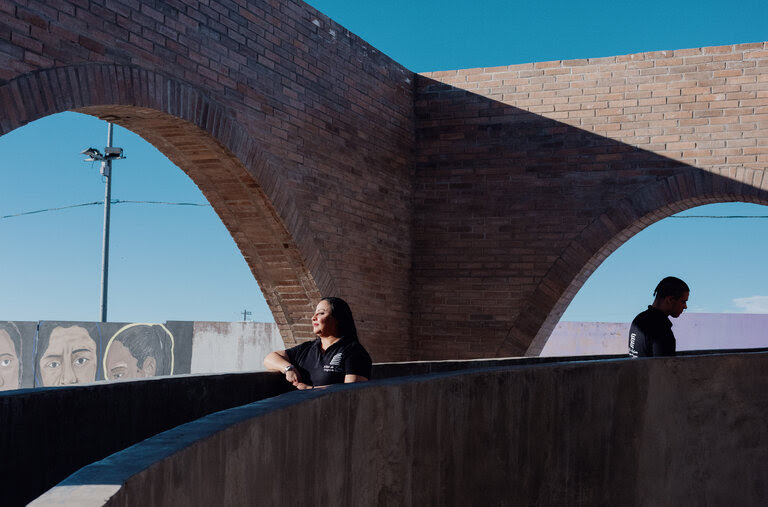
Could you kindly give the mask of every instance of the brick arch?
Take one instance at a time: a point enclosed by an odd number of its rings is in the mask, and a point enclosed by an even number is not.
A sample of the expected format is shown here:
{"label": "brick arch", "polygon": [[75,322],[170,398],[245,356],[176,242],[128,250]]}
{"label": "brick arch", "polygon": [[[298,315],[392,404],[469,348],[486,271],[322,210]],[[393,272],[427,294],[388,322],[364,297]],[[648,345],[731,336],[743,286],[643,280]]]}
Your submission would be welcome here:
{"label": "brick arch", "polygon": [[[257,273],[288,344],[307,336],[311,299],[333,293],[351,303],[362,341],[377,360],[406,360],[412,348],[409,297],[412,256],[413,74],[301,0],[261,1],[241,4],[216,0],[204,3],[139,1],[129,4],[59,2],[54,5],[10,1],[4,9],[4,65],[0,65],[0,134],[37,118],[59,111],[76,110],[107,117],[140,132],[189,172],[206,194],[231,192],[242,199],[214,204],[256,273],[264,262],[264,273]],[[226,182],[210,175],[223,160],[230,164],[221,174]]]}
{"label": "brick arch", "polygon": [[[0,103],[15,105],[0,120],[0,135],[44,116],[69,110],[95,116],[125,127],[148,141],[191,177],[206,197],[232,236],[258,282],[287,345],[313,336],[309,317],[322,293],[336,293],[336,288],[324,265],[324,260],[281,177],[233,112],[214,101],[201,90],[157,73],[135,67],[104,64],[88,64],[46,70],[24,75],[0,87]],[[12,100],[31,96],[35,100]]]}
{"label": "brick arch", "polygon": [[[291,280],[279,290],[282,305],[304,309],[313,291],[334,292],[352,302],[361,338],[377,361],[487,357],[500,352],[524,355],[537,335],[544,336],[572,281],[598,261],[601,250],[617,233],[602,232],[601,216],[618,223],[623,200],[647,188],[649,213],[687,199],[673,194],[705,196],[696,186],[713,172],[713,195],[726,200],[731,173],[718,172],[718,164],[763,171],[766,158],[765,90],[768,42],[666,51],[592,59],[533,63],[415,75],[300,0],[239,4],[217,0],[207,3],[137,1],[130,5],[66,2],[47,5],[12,0],[4,10],[5,65],[0,66],[0,133],[56,111],[113,106],[89,111],[128,124],[127,109],[160,112],[152,121],[178,120],[188,134],[159,136],[152,142],[174,141],[162,151],[203,167],[196,181],[216,163],[203,155],[211,149],[233,164],[227,182],[210,181],[236,193],[251,187],[255,195],[227,204],[232,210],[266,198],[266,209],[293,239],[296,245],[263,255],[265,262],[285,260],[287,269],[270,268],[278,281]],[[256,214],[236,213],[244,226],[234,232],[260,248]],[[301,310],[280,325],[300,336]],[[218,142],[198,153],[194,141]],[[671,188],[690,179],[695,190]],[[123,83],[116,88],[99,88],[93,83]],[[180,149],[191,138],[192,150]],[[668,185],[653,186],[665,177]]]}
{"label": "brick arch", "polygon": [[599,265],[619,247],[637,233],[660,220],[693,207],[722,202],[749,202],[768,205],[768,192],[762,189],[768,182],[768,178],[763,171],[734,166],[720,168],[714,173],[692,170],[663,178],[642,188],[630,199],[625,199],[599,216],[564,250],[537,287],[524,310],[515,321],[507,337],[497,351],[497,355],[519,355],[519,343],[531,343],[525,351],[526,356],[536,356],[541,352],[560,318],[576,294]]}

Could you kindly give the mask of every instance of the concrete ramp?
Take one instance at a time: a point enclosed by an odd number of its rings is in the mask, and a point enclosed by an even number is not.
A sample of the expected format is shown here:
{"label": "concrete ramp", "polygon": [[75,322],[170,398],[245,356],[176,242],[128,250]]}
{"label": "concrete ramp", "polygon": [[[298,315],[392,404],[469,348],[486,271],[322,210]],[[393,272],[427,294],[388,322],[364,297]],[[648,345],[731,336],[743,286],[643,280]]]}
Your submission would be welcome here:
{"label": "concrete ramp", "polygon": [[305,392],[294,392],[214,414],[160,434],[80,470],[32,505],[684,505],[763,505],[768,495],[768,352],[760,352],[647,359],[623,359],[505,366],[391,379]]}

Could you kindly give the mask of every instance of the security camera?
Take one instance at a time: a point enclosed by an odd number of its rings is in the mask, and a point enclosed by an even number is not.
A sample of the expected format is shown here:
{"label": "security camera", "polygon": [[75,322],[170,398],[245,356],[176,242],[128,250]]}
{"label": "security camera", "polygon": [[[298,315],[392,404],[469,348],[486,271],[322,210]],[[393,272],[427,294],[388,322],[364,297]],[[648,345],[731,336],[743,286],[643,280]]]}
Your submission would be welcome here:
{"label": "security camera", "polygon": [[123,158],[123,148],[117,148],[113,146],[107,146],[104,150],[104,158],[108,160],[117,160]]}
{"label": "security camera", "polygon": [[100,155],[100,151],[94,148],[88,148],[84,150],[79,153],[86,155],[87,155],[92,157],[96,155]]}
{"label": "security camera", "polygon": [[87,155],[89,158],[85,160],[87,161],[96,161],[104,159],[98,149],[92,148],[88,148],[82,151],[81,150],[81,154]]}

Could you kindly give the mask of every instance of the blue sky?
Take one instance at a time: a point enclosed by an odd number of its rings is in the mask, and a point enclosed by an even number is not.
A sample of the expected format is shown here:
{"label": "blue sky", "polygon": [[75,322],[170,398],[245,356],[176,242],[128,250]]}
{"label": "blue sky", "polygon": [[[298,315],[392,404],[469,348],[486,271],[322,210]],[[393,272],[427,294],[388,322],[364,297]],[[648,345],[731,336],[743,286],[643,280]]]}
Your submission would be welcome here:
{"label": "blue sky", "polygon": [[[163,322],[167,320],[242,320],[241,312],[246,308],[257,321],[272,321],[272,316],[247,265],[228,232],[191,179],[139,136],[115,125],[113,145],[123,147],[126,159],[113,162],[112,199],[206,204],[202,206],[139,204],[113,204],[111,220],[108,321]],[[99,205],[0,219],[0,287],[0,319],[27,320],[99,320],[103,206]],[[69,112],[44,118],[0,137],[0,216],[104,200],[104,186],[99,163],[85,162],[81,150],[93,146],[104,152],[108,124],[90,116]]]}
{"label": "blue sky", "polygon": [[[571,1],[520,2],[510,1],[362,1],[314,0],[309,3],[411,70],[419,72],[614,55],[768,40],[768,1],[641,2]],[[252,312],[248,319],[271,322],[272,317],[253,278],[235,244],[210,207],[146,204],[117,204],[112,210],[109,321],[241,320],[244,308]],[[656,281],[669,273],[683,277],[691,286],[690,310],[702,312],[768,312],[768,275],[762,253],[767,251],[768,219],[666,219],[640,233],[609,257],[588,281],[564,315],[564,320],[628,321],[649,302]],[[85,207],[0,219],[0,320],[99,320],[99,289],[101,262],[102,206]],[[42,119],[0,138],[0,216],[103,200],[104,187],[98,165],[85,162],[79,152],[90,145],[103,150],[106,139],[106,123],[83,115],[66,113]],[[206,204],[194,183],[160,153],[130,132],[116,126],[114,143],[124,148],[127,159],[114,163],[113,199]],[[767,208],[754,205],[724,204],[690,210],[684,214],[729,215],[768,215]]]}

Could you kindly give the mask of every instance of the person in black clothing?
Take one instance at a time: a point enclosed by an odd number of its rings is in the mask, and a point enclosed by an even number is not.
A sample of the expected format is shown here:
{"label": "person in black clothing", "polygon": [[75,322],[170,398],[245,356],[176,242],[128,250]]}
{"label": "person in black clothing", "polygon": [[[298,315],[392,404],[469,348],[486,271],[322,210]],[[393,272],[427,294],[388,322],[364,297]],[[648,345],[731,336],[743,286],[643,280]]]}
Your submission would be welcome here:
{"label": "person in black clothing", "polygon": [[676,349],[676,340],[671,329],[672,324],[668,317],[677,318],[686,309],[690,291],[686,283],[677,277],[666,277],[659,283],[654,291],[655,300],[646,310],[635,317],[631,324],[629,334],[629,354],[634,357],[669,356],[675,355]]}
{"label": "person in black clothing", "polygon": [[349,383],[367,381],[371,376],[372,362],[370,356],[358,340],[356,328],[349,305],[341,298],[325,297],[319,303],[312,318],[313,330],[318,339],[285,350],[272,352],[265,357],[264,366],[270,371],[278,371],[284,373],[287,381],[299,389],[310,389],[337,383]]}

